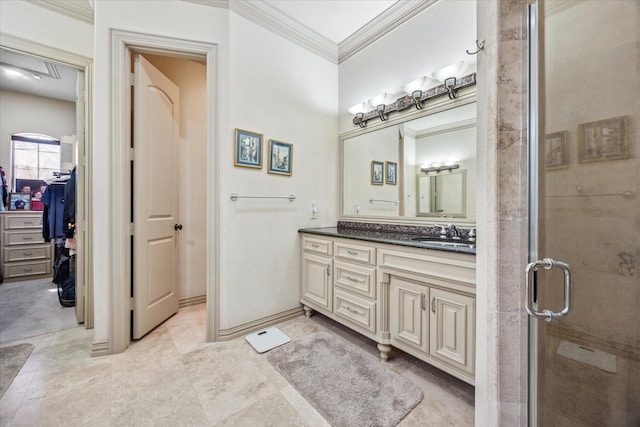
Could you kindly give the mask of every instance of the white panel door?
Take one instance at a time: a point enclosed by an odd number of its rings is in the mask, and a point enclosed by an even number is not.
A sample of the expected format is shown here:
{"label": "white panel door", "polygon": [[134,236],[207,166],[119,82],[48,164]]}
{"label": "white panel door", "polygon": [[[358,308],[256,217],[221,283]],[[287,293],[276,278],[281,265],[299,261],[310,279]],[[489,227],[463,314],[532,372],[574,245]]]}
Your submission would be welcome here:
{"label": "white panel door", "polygon": [[392,276],[390,283],[390,302],[391,306],[390,311],[390,331],[392,344],[402,347],[402,343],[408,345],[424,353],[428,353],[428,325],[429,317],[426,311],[425,301],[427,301],[429,290],[427,286],[422,285]]}
{"label": "white panel door", "polygon": [[133,338],[137,340],[179,310],[177,234],[179,226],[178,215],[178,169],[177,154],[179,131],[179,89],[141,55],[135,54],[135,66],[133,142],[135,151],[133,166],[133,214],[134,226],[133,251],[133,289],[134,297]]}
{"label": "white panel door", "polygon": [[331,280],[332,260],[328,258],[305,253],[303,257],[303,299],[312,304],[315,304],[330,311],[332,310],[332,284]]}

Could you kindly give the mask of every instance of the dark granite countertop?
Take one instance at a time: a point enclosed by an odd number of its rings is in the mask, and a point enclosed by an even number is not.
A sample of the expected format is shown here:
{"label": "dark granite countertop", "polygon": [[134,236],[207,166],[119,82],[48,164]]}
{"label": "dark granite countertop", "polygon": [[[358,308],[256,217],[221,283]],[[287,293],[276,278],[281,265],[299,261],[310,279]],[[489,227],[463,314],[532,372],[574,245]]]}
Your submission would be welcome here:
{"label": "dark granite countertop", "polygon": [[299,233],[303,233],[342,238],[404,246],[417,248],[438,250],[459,253],[475,255],[476,251],[475,245],[456,246],[442,245],[436,242],[432,242],[414,239],[426,236],[423,235],[389,231],[369,230],[356,229],[333,227],[323,227],[321,228],[312,228],[298,229]]}

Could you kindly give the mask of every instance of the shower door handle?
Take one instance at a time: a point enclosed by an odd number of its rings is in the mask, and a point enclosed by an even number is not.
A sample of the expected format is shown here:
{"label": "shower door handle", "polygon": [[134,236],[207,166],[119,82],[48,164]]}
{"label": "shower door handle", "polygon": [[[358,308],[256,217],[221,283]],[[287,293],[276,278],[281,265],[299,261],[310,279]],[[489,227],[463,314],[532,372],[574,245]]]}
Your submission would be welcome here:
{"label": "shower door handle", "polygon": [[[525,309],[530,316],[537,318],[543,318],[549,322],[557,318],[566,316],[571,311],[571,301],[572,285],[571,270],[568,264],[548,258],[532,262],[527,265],[525,277]],[[533,308],[534,300],[534,294],[535,290],[533,284],[534,278],[534,274],[539,267],[543,267],[548,270],[555,268],[560,268],[564,274],[564,303],[561,312],[554,312],[549,310],[538,311]]]}

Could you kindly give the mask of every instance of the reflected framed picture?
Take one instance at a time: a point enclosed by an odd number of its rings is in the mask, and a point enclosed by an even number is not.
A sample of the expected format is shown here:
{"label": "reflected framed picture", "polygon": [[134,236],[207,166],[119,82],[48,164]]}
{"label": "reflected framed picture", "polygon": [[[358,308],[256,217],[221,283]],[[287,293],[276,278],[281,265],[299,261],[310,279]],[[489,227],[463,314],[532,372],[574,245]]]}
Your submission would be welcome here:
{"label": "reflected framed picture", "polygon": [[627,159],[629,155],[628,132],[628,116],[617,117],[578,125],[578,159],[580,163],[585,163],[609,160]]}
{"label": "reflected framed picture", "polygon": [[560,132],[553,133],[545,135],[545,169],[555,169],[566,168],[568,165],[567,140],[568,131],[562,131]]}
{"label": "reflected framed picture", "polygon": [[283,142],[274,140],[269,140],[269,158],[268,173],[292,176],[292,171],[293,149],[293,144]]}
{"label": "reflected framed picture", "polygon": [[388,161],[386,162],[385,163],[385,183],[387,184],[396,185],[397,183],[397,163]]}
{"label": "reflected framed picture", "polygon": [[383,185],[384,169],[384,162],[380,161],[371,161],[371,185]]}
{"label": "reflected framed picture", "polygon": [[235,128],[235,166],[248,167],[262,169],[262,157],[263,135],[258,133],[257,133]]}
{"label": "reflected framed picture", "polygon": [[9,210],[31,210],[31,194],[19,193],[10,193],[10,201]]}

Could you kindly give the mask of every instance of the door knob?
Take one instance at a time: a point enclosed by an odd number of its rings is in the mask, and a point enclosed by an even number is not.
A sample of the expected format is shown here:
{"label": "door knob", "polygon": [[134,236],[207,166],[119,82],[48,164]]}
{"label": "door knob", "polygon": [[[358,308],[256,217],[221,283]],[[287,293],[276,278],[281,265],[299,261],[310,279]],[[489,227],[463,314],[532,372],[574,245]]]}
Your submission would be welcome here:
{"label": "door knob", "polygon": [[182,230],[183,227],[182,224],[175,224],[174,226],[174,230]]}

